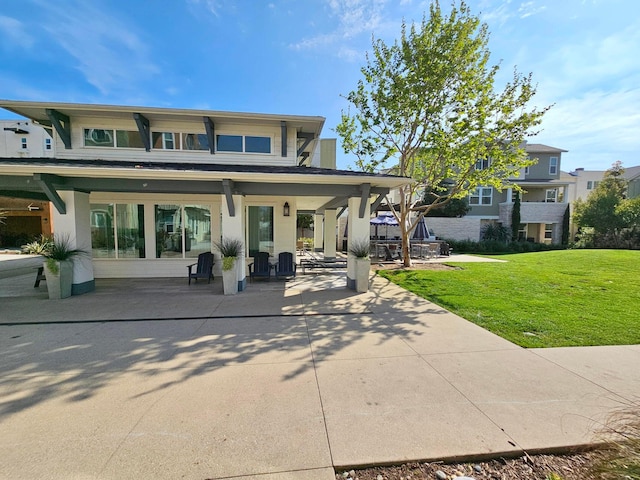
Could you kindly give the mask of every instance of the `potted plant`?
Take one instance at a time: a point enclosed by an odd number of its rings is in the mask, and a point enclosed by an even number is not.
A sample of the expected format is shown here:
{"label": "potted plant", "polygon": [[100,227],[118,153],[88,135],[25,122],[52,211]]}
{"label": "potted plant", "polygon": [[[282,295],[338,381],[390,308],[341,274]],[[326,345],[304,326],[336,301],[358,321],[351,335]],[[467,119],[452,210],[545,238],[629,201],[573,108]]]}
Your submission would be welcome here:
{"label": "potted plant", "polygon": [[241,240],[234,238],[223,238],[216,246],[222,257],[223,290],[225,295],[229,295],[236,294],[238,290],[237,260],[241,253],[242,252],[243,244]]}
{"label": "potted plant", "polygon": [[73,248],[71,240],[68,236],[48,236],[42,235],[39,239],[22,247],[25,253],[33,253],[42,255],[45,259],[43,264],[49,296],[50,299],[59,299],[71,296],[73,277],[73,258],[82,255],[89,255],[86,251],[81,249]]}
{"label": "potted plant", "polygon": [[356,240],[352,241],[347,252],[355,257],[355,269],[356,291],[361,292],[367,292],[368,290],[370,270],[370,242],[368,239]]}

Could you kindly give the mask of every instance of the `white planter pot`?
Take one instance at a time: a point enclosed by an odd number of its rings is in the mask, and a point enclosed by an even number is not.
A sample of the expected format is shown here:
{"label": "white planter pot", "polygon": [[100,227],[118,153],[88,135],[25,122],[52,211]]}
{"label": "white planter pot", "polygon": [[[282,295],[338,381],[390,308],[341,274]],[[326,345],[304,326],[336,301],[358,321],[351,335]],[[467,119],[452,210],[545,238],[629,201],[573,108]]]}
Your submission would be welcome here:
{"label": "white planter pot", "polygon": [[370,271],[370,259],[363,259],[357,258],[355,261],[355,266],[356,273],[355,277],[356,281],[356,292],[366,292],[368,291]]}
{"label": "white planter pot", "polygon": [[236,262],[234,262],[234,266],[229,270],[222,270],[223,285],[223,289],[224,295],[232,295],[237,294],[238,290],[238,282],[237,275]]}
{"label": "white planter pot", "polygon": [[47,287],[50,299],[58,299],[70,297],[72,291],[73,269],[73,263],[69,260],[57,262],[58,270],[56,274],[48,268],[46,260],[43,264]]}

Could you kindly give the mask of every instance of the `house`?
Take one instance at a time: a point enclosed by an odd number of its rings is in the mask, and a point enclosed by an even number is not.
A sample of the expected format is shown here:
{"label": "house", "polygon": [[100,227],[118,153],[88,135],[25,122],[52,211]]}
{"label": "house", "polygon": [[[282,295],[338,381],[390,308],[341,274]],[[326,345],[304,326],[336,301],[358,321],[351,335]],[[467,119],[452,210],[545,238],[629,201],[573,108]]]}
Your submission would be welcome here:
{"label": "house", "polygon": [[[519,239],[543,243],[561,243],[563,218],[567,207],[567,190],[570,182],[560,179],[561,155],[565,150],[541,144],[526,144],[525,149],[530,158],[538,160],[536,164],[522,169],[518,177],[510,179],[511,183],[522,188],[520,212],[521,221],[518,235]],[[462,218],[429,217],[429,227],[434,230],[439,237],[448,239],[477,241],[481,239],[482,228],[489,223],[499,223],[506,227],[510,228],[516,192],[511,186],[499,191],[492,187],[479,187],[468,196],[470,211]],[[477,169],[487,168],[489,160],[484,159],[475,164]]]}
{"label": "house", "polygon": [[[568,201],[571,205],[573,215],[573,204],[578,200],[586,200],[604,178],[607,170],[586,170],[583,168],[578,168],[571,172],[562,172],[563,179],[570,182],[568,193]],[[640,196],[640,166],[625,168],[622,177],[627,183],[627,198],[634,198]],[[578,229],[571,220],[571,236],[573,237],[577,232]]]}
{"label": "house", "polygon": [[[12,192],[8,191],[6,196],[0,196],[0,211],[3,212],[4,222],[0,231],[0,248],[18,248],[41,234],[51,234],[51,219],[50,203],[27,197],[23,198],[13,198]],[[41,126],[33,124],[30,120],[5,120],[0,122],[0,158],[52,158],[54,154],[53,138]]]}
{"label": "house", "polygon": [[[52,202],[54,231],[70,236],[76,247],[90,250],[93,255],[74,264],[73,294],[94,290],[96,277],[186,277],[186,267],[202,252],[215,251],[215,245],[222,237],[242,239],[246,262],[237,268],[238,289],[246,288],[246,265],[254,253],[266,251],[275,258],[282,251],[296,251],[296,216],[299,212],[317,215],[316,228],[322,228],[324,256],[336,256],[336,214],[348,206],[350,239],[368,238],[370,214],[389,191],[412,180],[402,177],[335,169],[335,141],[321,139],[324,117],[179,109],[0,100],[0,106],[46,128],[53,139],[55,156],[35,158],[18,156],[0,158],[0,192]],[[348,259],[347,285],[355,284],[354,260]],[[220,274],[221,261],[215,267]]]}

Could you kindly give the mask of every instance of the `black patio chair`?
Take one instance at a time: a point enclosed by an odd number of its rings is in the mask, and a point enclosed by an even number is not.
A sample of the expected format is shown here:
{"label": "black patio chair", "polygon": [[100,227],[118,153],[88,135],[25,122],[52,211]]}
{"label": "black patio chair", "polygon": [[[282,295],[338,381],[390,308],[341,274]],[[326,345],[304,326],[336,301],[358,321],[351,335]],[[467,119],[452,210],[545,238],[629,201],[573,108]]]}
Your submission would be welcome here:
{"label": "black patio chair", "polygon": [[392,252],[388,245],[384,245],[385,257],[385,261],[393,261],[397,259],[401,259],[401,256],[399,252],[395,251],[395,253],[392,253]]}
{"label": "black patio chair", "polygon": [[290,252],[281,252],[278,257],[278,261],[275,267],[275,274],[276,278],[287,277],[296,277],[296,265],[293,254]]}
{"label": "black patio chair", "polygon": [[257,252],[253,257],[253,262],[249,264],[249,269],[250,279],[252,282],[254,278],[265,278],[268,280],[270,279],[271,267],[269,260],[269,253],[265,252]]}
{"label": "black patio chair", "polygon": [[[214,257],[213,253],[209,252],[205,252],[198,255],[198,262],[187,266],[188,270],[188,275],[189,283],[190,285],[192,277],[196,282],[200,278],[206,278],[210,284],[210,280],[214,278],[213,271],[214,261]],[[197,266],[196,270],[194,273],[193,268],[195,266]]]}

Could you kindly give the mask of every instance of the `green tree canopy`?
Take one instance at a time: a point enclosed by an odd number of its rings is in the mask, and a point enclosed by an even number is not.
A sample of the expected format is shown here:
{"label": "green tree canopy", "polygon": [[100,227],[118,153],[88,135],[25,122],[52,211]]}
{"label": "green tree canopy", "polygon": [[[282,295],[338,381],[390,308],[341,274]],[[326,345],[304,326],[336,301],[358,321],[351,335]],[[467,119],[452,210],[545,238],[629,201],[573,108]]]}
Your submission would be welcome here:
{"label": "green tree canopy", "polygon": [[[438,2],[434,2],[421,24],[402,25],[400,39],[390,46],[375,38],[366,64],[361,70],[363,77],[346,97],[350,105],[337,128],[345,153],[355,154],[357,167],[363,171],[376,172],[390,164],[392,173],[414,178],[415,182],[399,191],[400,199],[396,214],[402,232],[404,265],[410,265],[409,238],[420,216],[452,199],[465,197],[479,186],[503,187],[523,167],[535,163],[528,160],[522,142],[535,133],[532,129],[538,125],[548,108],[529,109],[527,105],[536,92],[530,75],[523,76],[515,70],[511,79],[498,94],[494,89],[499,65],[489,66],[488,30],[462,1],[445,16]],[[421,199],[418,193],[426,190],[437,191],[445,179],[449,188],[439,192],[435,202],[417,206]],[[411,221],[411,212],[419,212],[419,217]],[[478,160],[490,160],[480,164],[484,168],[476,168]]]}
{"label": "green tree canopy", "polygon": [[624,201],[626,192],[626,182],[622,177],[624,170],[620,162],[616,162],[605,174],[604,178],[584,201],[576,201],[574,207],[574,222],[580,227],[591,227],[596,235],[611,235],[616,239],[621,229],[629,226],[623,213],[618,206]]}

